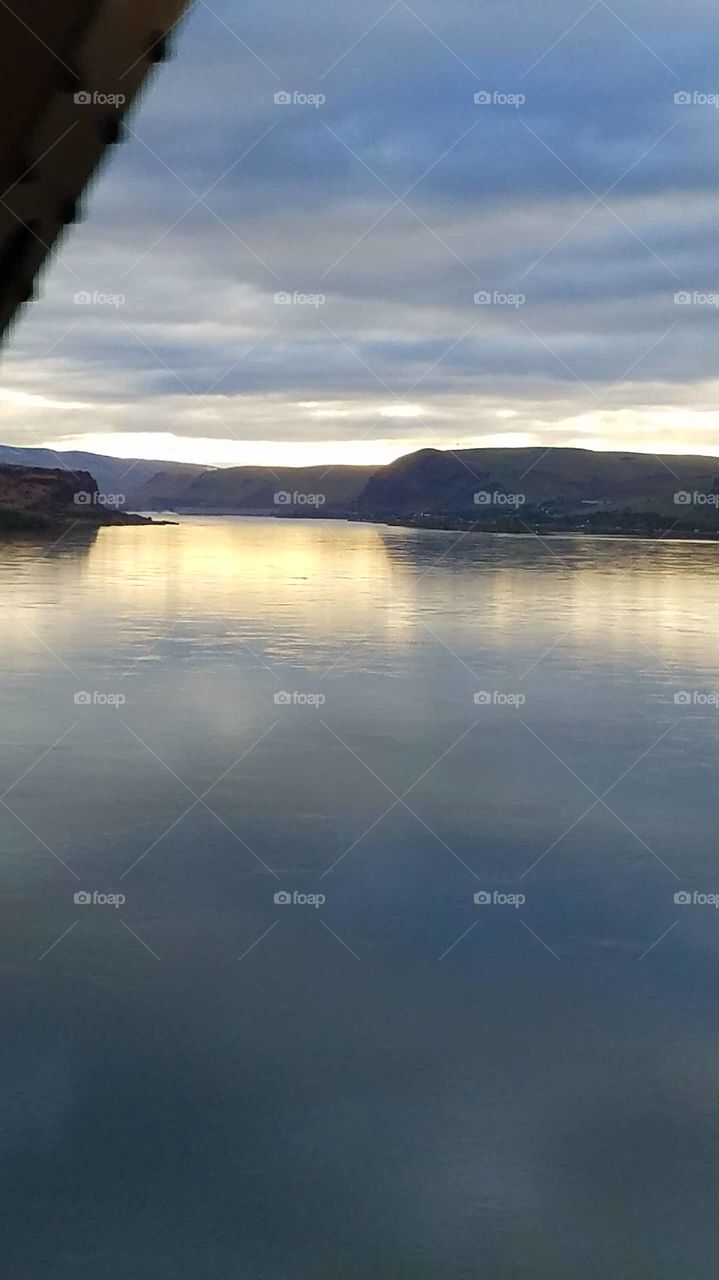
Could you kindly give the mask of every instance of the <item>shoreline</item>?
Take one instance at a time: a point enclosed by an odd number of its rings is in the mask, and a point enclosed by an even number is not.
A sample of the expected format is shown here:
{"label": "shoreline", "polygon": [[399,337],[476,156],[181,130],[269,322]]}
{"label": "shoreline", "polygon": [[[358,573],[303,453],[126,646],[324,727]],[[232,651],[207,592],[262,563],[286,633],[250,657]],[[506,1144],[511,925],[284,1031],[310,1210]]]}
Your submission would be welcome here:
{"label": "shoreline", "polygon": [[[627,538],[650,541],[684,541],[719,542],[719,529],[682,529],[664,526],[659,522],[650,528],[625,527],[619,526],[605,529],[574,525],[570,522],[563,526],[558,523],[522,523],[520,527],[501,522],[482,522],[450,517],[422,518],[409,516],[372,514],[367,516],[345,511],[328,511],[322,515],[280,513],[271,509],[246,511],[225,509],[203,510],[195,508],[171,512],[179,518],[225,518],[268,519],[308,522],[333,520],[339,522],[368,524],[387,527],[398,527],[438,532],[453,532],[510,536]],[[177,521],[165,520],[151,522],[171,524]]]}
{"label": "shoreline", "polygon": [[58,516],[12,509],[0,509],[0,536],[30,534],[55,533],[64,529],[79,528],[93,531],[102,528],[116,527],[159,526],[177,525],[179,521],[170,519],[155,519],[149,515],[141,515],[137,513],[117,513],[113,518],[92,518],[85,515],[73,518],[70,514],[64,513]]}

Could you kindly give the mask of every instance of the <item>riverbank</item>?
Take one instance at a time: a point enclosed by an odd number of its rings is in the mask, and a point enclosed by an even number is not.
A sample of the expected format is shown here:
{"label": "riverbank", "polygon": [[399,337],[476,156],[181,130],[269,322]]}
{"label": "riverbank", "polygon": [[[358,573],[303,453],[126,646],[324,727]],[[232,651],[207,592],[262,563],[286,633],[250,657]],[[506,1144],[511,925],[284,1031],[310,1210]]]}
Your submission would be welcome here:
{"label": "riverbank", "polygon": [[319,508],[312,513],[273,508],[252,510],[218,509],[205,510],[194,507],[173,512],[180,517],[221,518],[225,517],[310,521],[334,520],[406,528],[480,534],[508,534],[522,536],[532,535],[541,537],[560,536],[614,537],[659,540],[686,540],[719,541],[719,528],[699,528],[679,519],[673,523],[656,512],[649,515],[629,513],[624,520],[576,520],[570,517],[542,520],[504,517],[494,520],[420,514],[382,513],[361,514],[354,511],[333,510]]}

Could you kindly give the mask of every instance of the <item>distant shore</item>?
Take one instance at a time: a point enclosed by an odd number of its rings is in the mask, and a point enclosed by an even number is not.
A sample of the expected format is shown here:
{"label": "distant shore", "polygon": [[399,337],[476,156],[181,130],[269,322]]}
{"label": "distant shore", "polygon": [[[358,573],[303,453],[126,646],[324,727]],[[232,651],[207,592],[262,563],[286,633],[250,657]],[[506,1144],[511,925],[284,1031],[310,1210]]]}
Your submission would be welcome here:
{"label": "distant shore", "polygon": [[370,513],[365,514],[349,511],[320,509],[312,514],[265,508],[252,510],[191,508],[172,513],[180,517],[206,517],[267,518],[308,522],[330,520],[427,530],[484,534],[508,534],[520,536],[559,536],[570,535],[633,538],[660,541],[688,540],[719,541],[719,529],[703,529],[670,522],[653,512],[649,517],[639,513],[634,520],[612,524],[608,521],[577,521],[570,517],[542,520],[514,520],[503,518],[494,521],[470,519],[466,517]]}
{"label": "distant shore", "polygon": [[467,519],[447,517],[393,516],[361,517],[347,518],[393,526],[444,531],[519,535],[548,536],[575,535],[593,537],[628,537],[658,541],[677,540],[719,541],[719,529],[703,529],[682,527],[656,519],[656,523],[634,523],[606,525],[575,521],[570,519],[538,522],[532,521],[472,521]]}
{"label": "distant shore", "polygon": [[56,515],[44,513],[30,512],[14,509],[0,509],[0,534],[33,533],[54,532],[64,528],[79,527],[85,529],[97,529],[105,527],[122,527],[144,525],[176,525],[178,521],[170,519],[159,519],[134,513],[106,513],[91,517],[85,514],[75,517],[65,512]]}

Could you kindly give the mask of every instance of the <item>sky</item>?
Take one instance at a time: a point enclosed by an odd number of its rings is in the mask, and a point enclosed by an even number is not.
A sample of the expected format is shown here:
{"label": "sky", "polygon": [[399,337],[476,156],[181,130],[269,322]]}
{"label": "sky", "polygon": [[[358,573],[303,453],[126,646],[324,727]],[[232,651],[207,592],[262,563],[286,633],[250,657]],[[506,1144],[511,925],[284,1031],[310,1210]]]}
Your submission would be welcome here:
{"label": "sky", "polygon": [[717,243],[717,16],[710,0],[594,0],[415,0],[293,3],[277,0],[250,7],[224,0],[196,0],[174,37],[174,58],[160,67],[128,118],[128,141],[113,149],[85,201],[84,222],[71,230],[43,277],[40,296],[14,329],[0,365],[0,442],[220,465],[333,462],[382,463],[414,449],[536,444],[719,455],[715,363],[719,286]]}

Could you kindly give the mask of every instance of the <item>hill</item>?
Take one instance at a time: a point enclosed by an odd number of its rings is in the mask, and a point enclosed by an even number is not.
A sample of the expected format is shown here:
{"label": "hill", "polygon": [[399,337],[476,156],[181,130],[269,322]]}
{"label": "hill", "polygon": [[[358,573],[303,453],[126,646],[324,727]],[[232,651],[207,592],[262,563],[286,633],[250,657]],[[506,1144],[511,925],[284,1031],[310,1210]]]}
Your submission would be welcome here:
{"label": "hill", "polygon": [[0,465],[0,532],[50,529],[62,524],[87,525],[107,525],[153,523],[149,519],[121,511],[114,506],[103,501],[94,477],[87,472],[14,465]]}
{"label": "hill", "polygon": [[165,484],[169,489],[173,485],[181,492],[183,484],[188,483],[198,475],[208,472],[208,468],[199,465],[174,463],[141,459],[121,458],[81,451],[55,451],[44,448],[29,448],[0,445],[0,464],[15,465],[90,473],[95,478],[100,494],[125,497],[125,506],[131,509],[140,505],[138,495],[160,471],[166,477]]}
{"label": "hill", "polygon": [[108,457],[86,453],[0,447],[0,462],[28,462],[55,470],[60,458],[71,476],[90,471],[101,495],[125,495],[121,510],[174,511],[188,513],[344,517],[444,527],[463,527],[476,524],[481,528],[507,530],[533,528],[664,533],[671,525],[679,532],[719,532],[719,457],[596,451],[574,448],[484,448],[450,451],[425,449],[405,455],[387,466],[238,467],[217,468]]}
{"label": "hill", "polygon": [[358,507],[364,516],[456,517],[474,521],[573,521],[600,527],[626,518],[629,513],[644,520],[652,515],[716,528],[719,497],[719,458],[698,456],[605,452],[568,448],[535,449],[475,449],[450,452],[427,449],[405,456],[375,472],[362,494]]}
{"label": "hill", "polygon": [[[162,472],[138,493],[138,501],[147,509],[154,509],[154,503],[161,500],[163,506],[176,506],[178,510],[237,513],[311,515],[355,511],[360,496],[375,471],[375,467],[339,466],[288,467],[279,465],[275,468],[263,467],[240,467],[205,471],[185,484],[179,493],[176,481],[169,491]],[[165,502],[168,491],[175,494],[172,502]]]}

